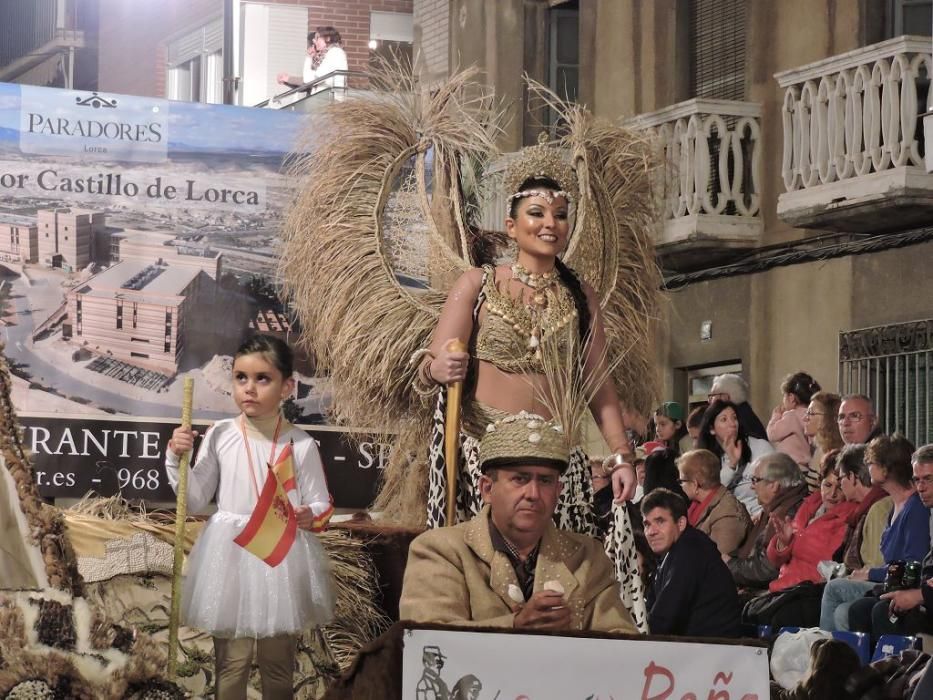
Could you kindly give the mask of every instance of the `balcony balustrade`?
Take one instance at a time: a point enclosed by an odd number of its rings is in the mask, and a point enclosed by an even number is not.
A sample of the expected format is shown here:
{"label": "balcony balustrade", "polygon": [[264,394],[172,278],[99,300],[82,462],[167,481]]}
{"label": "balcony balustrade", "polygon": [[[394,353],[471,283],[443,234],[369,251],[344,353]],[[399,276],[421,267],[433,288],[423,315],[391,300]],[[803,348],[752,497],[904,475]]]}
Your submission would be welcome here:
{"label": "balcony balustrade", "polygon": [[902,36],[774,75],[784,92],[782,111],[784,137],[782,171],[785,190],[778,198],[777,215],[794,226],[856,232],[880,232],[902,229],[930,221],[933,214],[933,175],[926,173],[922,115],[933,107],[933,94],[930,90],[931,67],[931,38]]}
{"label": "balcony balustrade", "polygon": [[656,241],[658,253],[666,267],[676,268],[691,265],[691,260],[702,259],[708,261],[729,256],[731,251],[753,247],[758,244],[763,228],[760,206],[761,128],[761,105],[747,102],[696,98],[630,119],[629,126],[653,131],[664,152],[662,222]]}

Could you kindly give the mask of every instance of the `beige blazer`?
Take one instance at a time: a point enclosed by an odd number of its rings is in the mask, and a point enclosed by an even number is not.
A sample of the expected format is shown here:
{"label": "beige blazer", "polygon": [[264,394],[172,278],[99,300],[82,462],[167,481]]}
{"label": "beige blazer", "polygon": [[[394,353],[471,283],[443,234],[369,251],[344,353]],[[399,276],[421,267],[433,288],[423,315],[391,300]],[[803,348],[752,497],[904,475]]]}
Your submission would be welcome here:
{"label": "beige blazer", "polygon": [[742,546],[752,526],[752,522],[744,505],[729,491],[721,486],[720,491],[702,513],[695,527],[709,536],[716,544],[721,554],[734,555],[737,549]]}
{"label": "beige blazer", "polygon": [[[471,626],[513,627],[515,602],[509,595],[509,589],[520,591],[512,565],[504,554],[494,550],[489,533],[489,508],[487,505],[473,520],[455,526],[430,530],[415,538],[410,547],[400,603],[400,619]],[[546,582],[559,581],[571,611],[571,629],[638,633],[620,598],[619,587],[613,576],[613,568],[600,543],[589,537],[560,530],[551,522],[542,539],[535,571],[534,592],[541,590]]]}

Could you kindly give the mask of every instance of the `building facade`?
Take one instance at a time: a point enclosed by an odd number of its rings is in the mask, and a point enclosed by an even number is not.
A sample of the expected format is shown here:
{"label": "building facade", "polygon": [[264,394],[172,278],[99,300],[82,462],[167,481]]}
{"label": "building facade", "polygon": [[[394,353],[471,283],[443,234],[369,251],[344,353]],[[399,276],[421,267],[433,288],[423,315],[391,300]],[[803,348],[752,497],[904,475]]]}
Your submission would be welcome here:
{"label": "building facade", "polygon": [[95,242],[106,231],[105,214],[100,212],[70,208],[42,209],[37,211],[38,258],[41,263],[49,267],[61,268],[70,271],[82,269],[95,260]]}
{"label": "building facade", "polygon": [[67,293],[67,317],[63,330],[63,337],[75,344],[98,354],[112,357],[125,362],[171,375],[176,373],[186,346],[186,333],[191,315],[204,294],[208,294],[213,282],[204,272],[194,267],[138,261],[123,261],[90,278]]}
{"label": "building facade", "polygon": [[415,36],[435,59],[421,70],[426,80],[435,80],[445,41],[448,67],[478,65],[486,81],[505,102],[512,118],[499,143],[506,152],[533,142],[540,130],[554,128],[552,115],[530,103],[521,78],[525,72],[566,98],[587,104],[597,116],[653,132],[663,153],[665,184],[655,241],[667,288],[658,349],[663,397],[691,403],[703,401],[713,374],[726,369],[740,371],[751,383],[751,404],[765,420],[780,401],[782,377],[800,369],[810,372],[828,391],[867,393],[875,399],[885,430],[901,430],[918,443],[933,441],[933,278],[924,272],[933,258],[933,177],[925,169],[921,117],[933,104],[930,88],[933,6],[929,0],[675,0],[451,0],[444,24],[433,21],[442,10],[440,0],[415,0]]}
{"label": "building facade", "polygon": [[39,253],[38,248],[38,225],[24,225],[0,224],[0,260],[7,262],[20,263],[37,263]]}
{"label": "building facade", "polygon": [[[374,57],[391,48],[411,55],[412,0],[198,0],[163,0],[157,3],[127,3],[123,0],[101,0],[99,63],[100,87],[103,91],[219,104],[224,101],[224,50],[232,55],[233,104],[254,105],[286,89],[275,82],[279,72],[301,75],[308,32],[319,26],[333,26],[340,32],[350,72],[367,72]],[[224,21],[225,11],[232,16],[226,31]]]}

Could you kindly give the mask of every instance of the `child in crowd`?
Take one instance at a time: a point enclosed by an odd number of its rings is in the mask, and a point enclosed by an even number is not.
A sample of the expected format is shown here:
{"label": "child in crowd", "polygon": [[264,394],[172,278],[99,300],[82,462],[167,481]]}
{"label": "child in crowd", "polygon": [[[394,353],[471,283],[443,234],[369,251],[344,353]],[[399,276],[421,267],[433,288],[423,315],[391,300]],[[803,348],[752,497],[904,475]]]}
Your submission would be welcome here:
{"label": "child in crowd", "polygon": [[693,442],[684,423],[684,412],[682,407],[678,402],[668,401],[661,404],[654,414],[655,429],[657,440],[663,442],[667,448],[673,450],[677,456],[693,449]]}
{"label": "child in crowd", "polygon": [[767,437],[777,450],[788,455],[799,465],[804,473],[808,470],[812,452],[811,446],[804,429],[804,421],[812,396],[820,391],[820,385],[805,371],[786,376],[782,384],[782,402],[773,408],[767,428]]}
{"label": "child in crowd", "polygon": [[705,404],[693,408],[688,415],[686,423],[688,434],[691,441],[691,445],[687,451],[697,448],[699,434],[704,414],[709,405]]}
{"label": "child in crowd", "polygon": [[[325,624],[333,617],[334,591],[327,554],[310,529],[322,529],[333,509],[315,440],[283,419],[281,404],[294,390],[293,360],[290,348],[276,337],[258,335],[246,341],[235,353],[233,368],[233,398],[241,412],[237,417],[218,421],[206,433],[188,480],[187,497],[190,512],[202,511],[216,495],[218,511],[211,517],[190,553],[182,594],[181,608],[184,624],[209,631],[214,638],[217,699],[244,698],[255,648],[262,681],[263,697],[292,698],[297,635],[307,627]],[[294,541],[284,558],[274,567],[234,542],[250,519],[270,469],[290,446],[297,488],[287,491],[299,527]],[[177,491],[179,458],[192,449],[197,432],[183,427],[175,428],[167,449],[166,467],[170,483]]]}

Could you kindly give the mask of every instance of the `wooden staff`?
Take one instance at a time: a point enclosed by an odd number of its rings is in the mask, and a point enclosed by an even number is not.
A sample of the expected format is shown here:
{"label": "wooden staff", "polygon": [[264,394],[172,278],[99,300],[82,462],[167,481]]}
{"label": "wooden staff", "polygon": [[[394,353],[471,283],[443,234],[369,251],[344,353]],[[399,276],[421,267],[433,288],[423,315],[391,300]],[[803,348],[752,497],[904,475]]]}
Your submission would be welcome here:
{"label": "wooden staff", "polygon": [[[178,636],[180,612],[181,578],[184,559],[184,546],[186,530],[188,468],[191,451],[182,455],[179,461],[179,476],[177,488],[177,504],[176,509],[172,587],[169,630],[168,675],[171,680],[175,680],[177,667]],[[182,413],[182,427],[190,429],[194,386],[193,378],[188,377],[184,379]]]}
{"label": "wooden staff", "polygon": [[[455,525],[455,514],[456,492],[458,468],[458,459],[460,428],[460,414],[463,384],[462,380],[449,384],[447,391],[447,402],[445,420],[445,444],[444,451],[446,467],[447,486],[446,501],[446,526]],[[467,348],[462,341],[455,339],[448,343],[447,348],[448,352],[464,352]]]}

